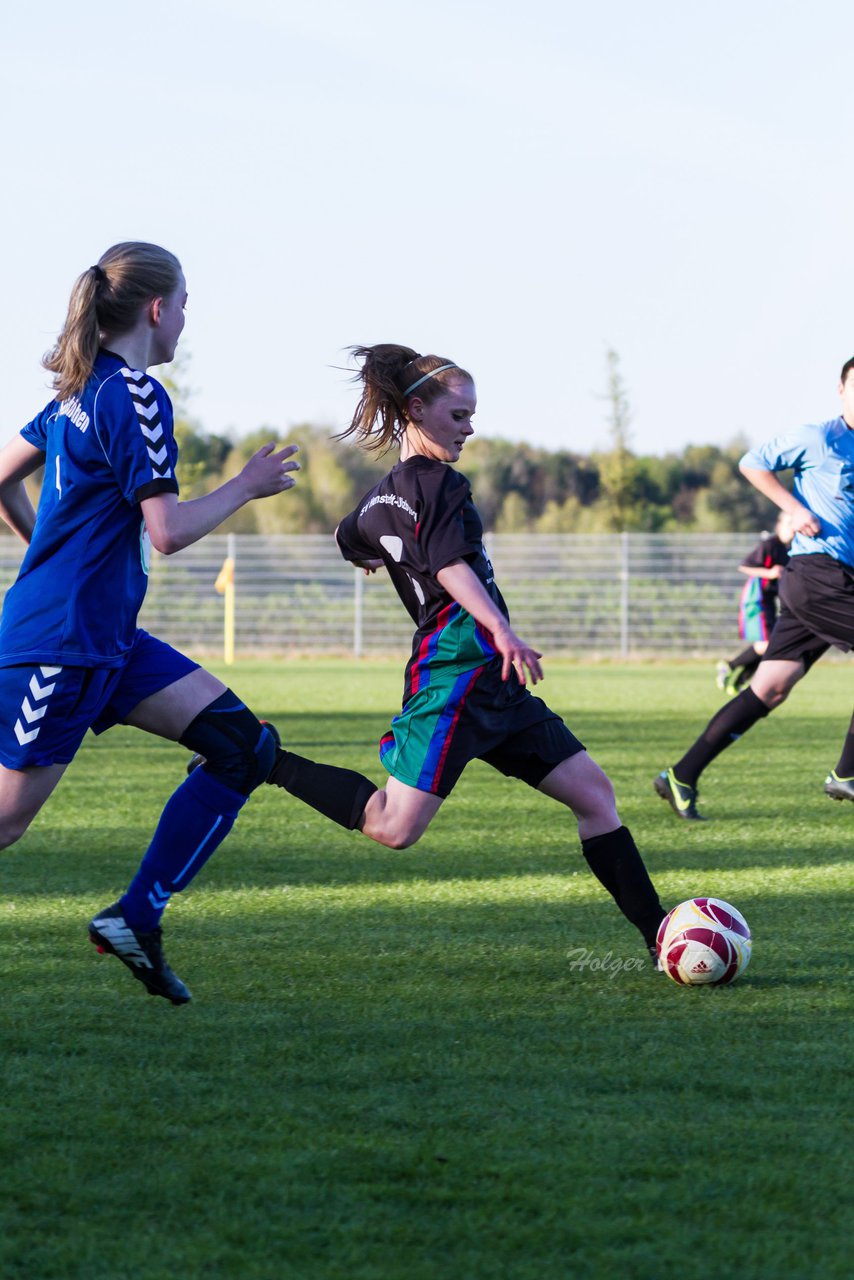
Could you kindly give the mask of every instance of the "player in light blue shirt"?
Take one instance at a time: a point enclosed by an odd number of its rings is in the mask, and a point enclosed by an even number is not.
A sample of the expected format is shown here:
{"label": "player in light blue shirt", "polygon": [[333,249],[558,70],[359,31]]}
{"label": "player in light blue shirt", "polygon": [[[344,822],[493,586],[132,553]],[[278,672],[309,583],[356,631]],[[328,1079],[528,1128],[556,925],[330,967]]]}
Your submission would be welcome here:
{"label": "player in light blue shirt", "polygon": [[[814,520],[802,520],[802,528],[796,531],[790,549],[790,556],[823,554],[854,567],[854,432],[843,415],[827,422],[801,427],[747,452],[740,461],[740,469],[750,481],[784,511],[806,512],[819,522],[814,533]],[[791,471],[793,479],[791,493],[776,481],[776,472]],[[854,381],[849,387],[847,377],[840,394],[851,402],[851,416],[854,423]]]}
{"label": "player in light blue shirt", "polygon": [[[160,919],[172,893],[185,889],[230,830],[249,794],[267,778],[276,751],[272,734],[216,677],[136,625],[148,577],[149,546],[168,555],[198,540],[247,503],[292,487],[295,447],[263,446],[235,477],[209,495],[179,503],[171,404],[164,388],[145,371],[172,358],[183,327],[187,290],[178,258],[158,246],[130,241],[112,247],[76,281],[59,341],[43,362],[55,374],[55,399],[0,452],[0,516],[28,546],[17,580],[7,593],[0,622],[0,849],[17,841],[50,796],[90,727],[97,734],[117,723],[131,724],[204,754],[205,763],[171,796],[136,874],[122,898],[90,921],[89,936],[99,949],[117,956],[150,993],[183,1005],[191,996],[163,956]],[[37,514],[30,503],[23,481],[44,464],[45,471]]]}
{"label": "player in light blue shirt", "polygon": [[[749,686],[718,712],[686,754],[654,779],[655,790],[682,819],[700,819],[696,806],[698,777],[712,760],[784,701],[793,687],[831,645],[849,652],[854,646],[854,357],[843,364],[838,390],[841,402],[841,416],[820,424],[801,427],[747,452],[740,462],[741,471],[749,482],[788,515],[795,531],[788,564],[780,580],[780,614],[766,651]],[[824,790],[831,798],[854,800],[854,722],[852,718],[838,762],[825,779]],[[778,478],[778,473],[790,471],[794,477],[791,491]]]}

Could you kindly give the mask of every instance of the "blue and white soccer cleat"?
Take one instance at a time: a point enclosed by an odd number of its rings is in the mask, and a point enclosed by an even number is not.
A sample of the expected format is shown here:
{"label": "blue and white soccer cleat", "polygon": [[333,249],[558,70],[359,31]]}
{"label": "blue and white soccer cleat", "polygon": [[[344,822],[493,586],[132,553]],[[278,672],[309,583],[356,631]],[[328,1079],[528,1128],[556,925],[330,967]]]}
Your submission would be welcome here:
{"label": "blue and white soccer cleat", "polygon": [[162,996],[176,1005],[185,1004],[192,998],[189,990],[171,969],[165,959],[162,948],[162,931],[159,927],[149,932],[134,931],[125,920],[120,904],[116,903],[97,914],[89,924],[89,938],[99,952],[115,955],[145,987],[149,994]]}

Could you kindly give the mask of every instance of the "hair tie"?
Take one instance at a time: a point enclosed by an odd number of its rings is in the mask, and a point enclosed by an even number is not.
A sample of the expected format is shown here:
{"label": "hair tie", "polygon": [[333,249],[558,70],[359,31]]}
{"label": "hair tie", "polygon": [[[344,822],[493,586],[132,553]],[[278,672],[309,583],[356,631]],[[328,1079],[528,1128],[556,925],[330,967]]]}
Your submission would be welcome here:
{"label": "hair tie", "polygon": [[409,386],[403,393],[404,399],[418,387],[429,379],[444,371],[459,367],[453,363],[447,363],[432,370],[422,376]]}
{"label": "hair tie", "polygon": [[106,282],[107,278],[106,274],[101,266],[96,264],[89,268],[95,273],[96,282],[101,283]]}

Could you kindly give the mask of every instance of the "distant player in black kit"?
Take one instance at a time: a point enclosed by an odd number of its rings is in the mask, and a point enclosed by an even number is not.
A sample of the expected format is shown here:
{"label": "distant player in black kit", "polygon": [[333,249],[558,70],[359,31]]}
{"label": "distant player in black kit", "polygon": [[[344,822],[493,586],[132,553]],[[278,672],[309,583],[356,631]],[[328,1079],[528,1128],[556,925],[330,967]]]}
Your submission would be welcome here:
{"label": "distant player in black kit", "polygon": [[620,823],[610,781],[558,716],[528,690],[526,672],[534,684],[542,677],[539,652],[515,635],[483,545],[483,528],[466,479],[452,468],[471,433],[477,398],[471,375],[451,360],[395,345],[354,348],[363,394],[347,432],[365,446],[382,451],[399,445],[401,459],[340,524],[336,537],[344,558],[369,572],[385,567],[416,628],[404,683],[403,708],[380,743],[380,758],[391,776],[382,791],[360,773],[311,762],[281,749],[269,779],[335,821],[391,848],[405,848],[418,840],[470,761],[477,758],[568,806],[575,816],[585,860],[629,921],[639,929],[655,962],[655,934],[664,912],[629,830]]}
{"label": "distant player in black kit", "polygon": [[[789,516],[794,533],[790,560],[780,580],[781,610],[769,644],[750,685],[718,711],[682,758],[654,778],[653,787],[681,819],[701,820],[697,807],[699,777],[712,761],[785,700],[793,688],[832,645],[846,651],[854,650],[854,357],[843,364],[838,389],[841,402],[841,416],[822,423],[803,426],[749,451],[740,461],[740,469],[750,483]],[[838,761],[825,780],[824,793],[836,800],[854,800],[854,721],[852,717]],[[777,472],[792,471],[794,479],[791,492],[777,478]]]}
{"label": "distant player in black kit", "polygon": [[794,533],[789,515],[781,511],[776,520],[774,532],[762,538],[741,562],[738,569],[749,578],[739,596],[739,635],[748,643],[747,647],[732,659],[718,663],[716,685],[730,696],[734,696],[750,682],[766,649],[777,618],[779,586],[779,580],[789,559],[789,549]]}

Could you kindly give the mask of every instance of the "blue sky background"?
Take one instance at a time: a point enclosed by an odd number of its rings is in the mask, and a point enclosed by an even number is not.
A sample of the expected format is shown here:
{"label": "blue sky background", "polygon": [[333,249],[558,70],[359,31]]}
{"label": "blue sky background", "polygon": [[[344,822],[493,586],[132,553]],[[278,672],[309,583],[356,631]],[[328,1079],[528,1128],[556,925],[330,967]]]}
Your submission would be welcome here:
{"label": "blue sky background", "polygon": [[1,57],[4,439],[50,398],[39,357],[56,337],[74,277],[114,241],[138,237],[166,244],[183,259],[190,293],[186,334],[192,411],[206,430],[245,432],[267,423],[279,436],[306,419],[340,429],[352,409],[354,391],[338,368],[351,342],[399,341],[450,357],[472,369],[479,388],[479,431],[582,452],[606,445],[605,352],[616,348],[633,409],[632,445],[653,454],[745,435],[753,442],[801,422],[835,416],[837,370],[854,349],[850,310],[854,6],[833,0],[721,0],[712,7],[689,0],[526,0],[437,0],[408,6],[396,0],[167,0],[139,6],[45,0],[7,14]]}

